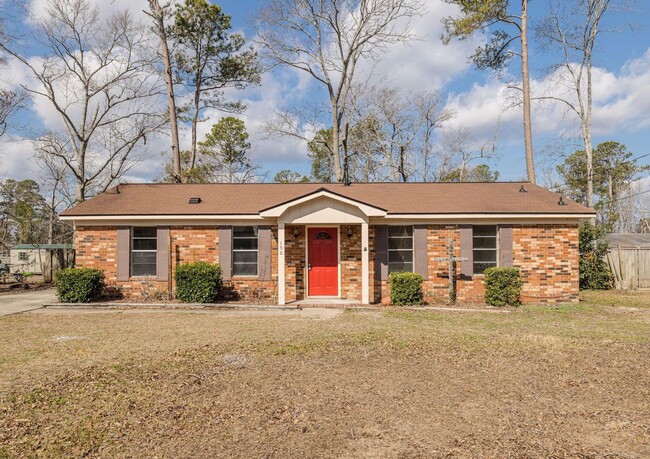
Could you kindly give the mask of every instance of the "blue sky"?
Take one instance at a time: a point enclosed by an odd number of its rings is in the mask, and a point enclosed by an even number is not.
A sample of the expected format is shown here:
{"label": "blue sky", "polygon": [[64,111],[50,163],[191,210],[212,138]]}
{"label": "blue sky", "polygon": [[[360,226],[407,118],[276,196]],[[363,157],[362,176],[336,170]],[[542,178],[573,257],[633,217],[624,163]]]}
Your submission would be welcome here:
{"label": "blue sky", "polygon": [[[374,71],[404,91],[439,90],[447,107],[455,111],[453,125],[466,127],[477,142],[496,134],[497,156],[488,163],[500,172],[502,180],[518,180],[525,177],[520,110],[505,108],[508,91],[504,89],[504,83],[488,71],[477,71],[466,59],[485,38],[478,36],[471,41],[444,46],[440,41],[441,18],[454,10],[440,0],[428,0],[414,29],[423,38],[407,46],[395,45]],[[607,139],[625,143],[637,157],[650,153],[650,13],[648,2],[639,2],[634,13],[612,13],[605,26],[625,30],[601,35],[595,58],[594,146]],[[260,126],[277,110],[324,96],[319,87],[287,70],[280,69],[264,75],[261,86],[237,93],[249,106],[244,117],[251,136],[254,160],[269,172],[269,180],[279,170],[287,168],[309,173],[306,145],[289,138],[265,139]],[[542,184],[551,182],[555,178],[543,170],[552,171],[559,156],[579,146],[575,121],[562,107],[537,104],[533,113],[534,140],[538,163],[538,181]],[[31,145],[28,139],[40,127],[51,125],[53,115],[36,100],[20,115],[20,126],[0,141],[0,178],[22,178],[37,175],[37,170],[31,160]],[[140,165],[131,172],[127,181],[147,181],[160,175],[163,153],[169,141],[162,137],[156,142],[149,142]],[[252,37],[249,20],[263,0],[224,0],[220,2],[225,12],[231,15],[234,29]],[[541,51],[531,37],[531,70],[534,89],[541,93],[553,87],[547,72],[555,57]],[[26,75],[17,62],[10,62],[1,79],[3,85],[10,87],[26,81]],[[145,1],[116,0],[101,3],[102,11],[131,8],[135,15],[140,15]],[[548,2],[531,1],[531,21],[536,22],[545,12]],[[42,51],[27,41],[26,48],[34,56]],[[518,62],[514,61],[509,77],[516,80]],[[209,113],[210,121],[219,119],[220,113]],[[32,8],[36,8],[45,0],[34,0]],[[650,155],[641,161],[650,165]]]}

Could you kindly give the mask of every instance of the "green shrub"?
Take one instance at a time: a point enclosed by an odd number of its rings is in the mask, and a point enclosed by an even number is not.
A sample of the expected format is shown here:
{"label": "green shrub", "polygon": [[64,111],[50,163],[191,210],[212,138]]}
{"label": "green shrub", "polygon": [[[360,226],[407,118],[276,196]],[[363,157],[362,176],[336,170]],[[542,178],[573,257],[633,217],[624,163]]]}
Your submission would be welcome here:
{"label": "green shrub", "polygon": [[608,244],[600,239],[606,234],[604,228],[593,225],[584,220],[579,227],[579,286],[581,290],[585,289],[604,290],[612,288],[613,284],[613,277],[605,258],[608,248]]}
{"label": "green shrub", "polygon": [[390,274],[389,279],[390,287],[390,294],[391,304],[396,305],[419,305],[423,303],[423,291],[422,289],[423,277],[419,274],[408,272],[395,272]]}
{"label": "green shrub", "polygon": [[520,294],[523,283],[519,270],[516,268],[502,268],[494,267],[485,270],[485,286],[486,290],[485,297],[487,304],[493,306],[502,307],[508,305],[517,307],[520,303]]}
{"label": "green shrub", "polygon": [[191,303],[207,303],[214,302],[219,296],[222,287],[221,268],[219,264],[213,264],[205,262],[195,262],[184,264],[177,267],[174,276],[176,283],[176,298],[182,302]]}
{"label": "green shrub", "polygon": [[87,303],[97,298],[101,295],[104,288],[104,274],[102,270],[87,268],[67,268],[57,272],[55,279],[56,293],[59,300],[63,302],[76,303]]}

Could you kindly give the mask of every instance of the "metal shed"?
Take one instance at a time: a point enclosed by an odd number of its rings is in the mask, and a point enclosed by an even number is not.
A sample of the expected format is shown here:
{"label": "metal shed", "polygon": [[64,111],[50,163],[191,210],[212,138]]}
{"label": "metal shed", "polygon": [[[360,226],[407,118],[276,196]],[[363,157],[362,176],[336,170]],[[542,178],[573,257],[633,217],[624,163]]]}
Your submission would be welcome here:
{"label": "metal shed", "polygon": [[607,258],[616,283],[616,288],[628,290],[650,289],[650,234],[611,234],[605,237],[609,247]]}

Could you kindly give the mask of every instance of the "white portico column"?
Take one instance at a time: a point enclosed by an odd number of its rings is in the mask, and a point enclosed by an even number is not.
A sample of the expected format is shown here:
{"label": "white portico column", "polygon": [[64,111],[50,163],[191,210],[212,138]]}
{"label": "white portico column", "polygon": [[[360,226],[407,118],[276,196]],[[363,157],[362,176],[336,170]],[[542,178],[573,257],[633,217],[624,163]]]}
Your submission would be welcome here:
{"label": "white portico column", "polygon": [[278,305],[285,305],[285,223],[279,223],[278,226]]}
{"label": "white portico column", "polygon": [[369,304],[369,226],[367,222],[363,222],[361,225],[361,239],[362,261],[361,274],[362,272],[362,304]]}

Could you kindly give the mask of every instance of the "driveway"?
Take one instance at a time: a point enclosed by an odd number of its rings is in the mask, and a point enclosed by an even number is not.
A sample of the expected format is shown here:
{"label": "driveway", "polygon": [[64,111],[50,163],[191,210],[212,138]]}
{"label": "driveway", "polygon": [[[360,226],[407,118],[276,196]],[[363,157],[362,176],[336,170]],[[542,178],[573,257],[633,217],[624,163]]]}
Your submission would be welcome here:
{"label": "driveway", "polygon": [[45,303],[50,303],[56,301],[56,298],[54,289],[47,289],[49,290],[29,291],[17,294],[0,295],[0,316],[18,313],[40,308]]}

